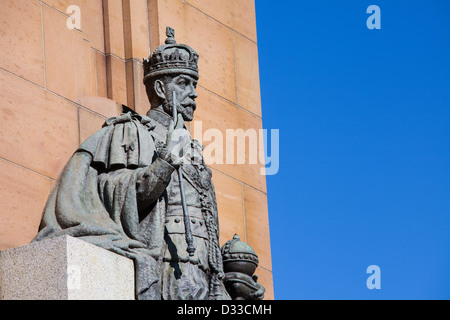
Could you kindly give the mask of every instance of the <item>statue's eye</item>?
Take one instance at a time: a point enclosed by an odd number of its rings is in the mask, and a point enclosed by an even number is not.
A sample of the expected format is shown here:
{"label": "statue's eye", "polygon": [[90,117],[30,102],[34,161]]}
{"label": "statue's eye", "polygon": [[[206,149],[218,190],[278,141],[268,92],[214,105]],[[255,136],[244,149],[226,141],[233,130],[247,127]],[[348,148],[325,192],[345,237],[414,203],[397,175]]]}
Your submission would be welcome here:
{"label": "statue's eye", "polygon": [[183,79],[179,81],[178,84],[180,87],[185,87],[187,85],[187,81]]}

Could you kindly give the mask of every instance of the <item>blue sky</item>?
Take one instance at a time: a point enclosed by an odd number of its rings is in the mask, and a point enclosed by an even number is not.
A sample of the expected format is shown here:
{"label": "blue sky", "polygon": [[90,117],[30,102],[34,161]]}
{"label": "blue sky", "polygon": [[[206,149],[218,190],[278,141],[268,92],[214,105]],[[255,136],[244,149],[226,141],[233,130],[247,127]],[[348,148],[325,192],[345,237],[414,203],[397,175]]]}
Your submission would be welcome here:
{"label": "blue sky", "polygon": [[[445,0],[373,0],[267,1],[257,0],[256,5],[263,118],[264,129],[280,129],[280,169],[278,174],[267,177],[275,299],[450,299],[450,24],[448,20],[450,2]],[[377,4],[381,10],[381,30],[368,30],[366,8]],[[366,268],[371,265],[379,265],[381,272],[381,289],[368,290]]]}

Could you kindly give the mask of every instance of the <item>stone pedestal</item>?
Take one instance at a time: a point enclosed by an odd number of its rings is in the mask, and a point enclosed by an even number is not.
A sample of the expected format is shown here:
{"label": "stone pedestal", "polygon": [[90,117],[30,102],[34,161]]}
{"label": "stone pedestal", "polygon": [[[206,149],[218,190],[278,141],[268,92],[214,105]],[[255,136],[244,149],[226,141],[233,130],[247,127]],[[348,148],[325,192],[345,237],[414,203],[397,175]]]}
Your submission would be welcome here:
{"label": "stone pedestal", "polygon": [[63,236],[0,252],[0,300],[134,300],[134,268],[133,261],[81,240],[67,236]]}

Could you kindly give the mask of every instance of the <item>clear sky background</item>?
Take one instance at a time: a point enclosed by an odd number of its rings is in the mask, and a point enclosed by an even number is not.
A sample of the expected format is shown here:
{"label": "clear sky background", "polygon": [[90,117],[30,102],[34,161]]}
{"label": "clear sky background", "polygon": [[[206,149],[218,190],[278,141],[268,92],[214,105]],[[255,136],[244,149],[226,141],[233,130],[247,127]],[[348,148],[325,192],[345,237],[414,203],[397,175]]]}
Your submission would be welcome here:
{"label": "clear sky background", "polygon": [[[276,1],[256,0],[260,72],[264,129],[280,129],[280,169],[277,175],[267,177],[275,299],[450,299],[450,0],[302,0]],[[377,4],[381,10],[381,30],[368,30],[366,8]],[[366,268],[377,264],[381,270],[381,290],[368,290]]]}

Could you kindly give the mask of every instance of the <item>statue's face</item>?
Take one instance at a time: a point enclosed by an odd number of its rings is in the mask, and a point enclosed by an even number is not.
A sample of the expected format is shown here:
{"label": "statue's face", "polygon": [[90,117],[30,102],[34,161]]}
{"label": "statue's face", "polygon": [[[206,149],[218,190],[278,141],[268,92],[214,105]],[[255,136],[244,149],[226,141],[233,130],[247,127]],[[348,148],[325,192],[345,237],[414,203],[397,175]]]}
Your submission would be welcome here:
{"label": "statue's face", "polygon": [[173,115],[172,109],[173,103],[173,92],[177,93],[176,94],[177,102],[177,112],[183,116],[184,121],[192,121],[194,116],[195,111],[197,106],[195,100],[198,96],[196,90],[197,85],[197,81],[192,77],[188,75],[182,74],[172,78],[170,81],[165,83],[166,91],[166,103],[164,103],[164,109],[169,115]]}

